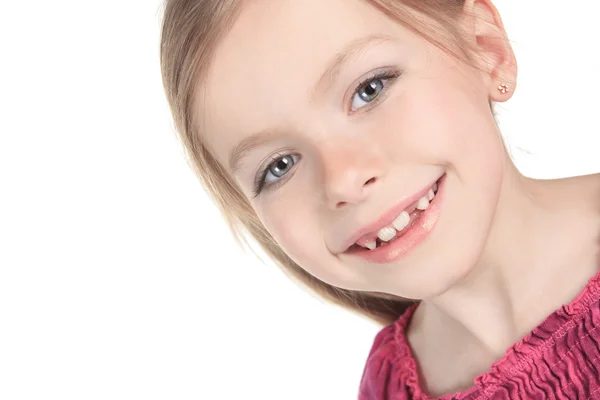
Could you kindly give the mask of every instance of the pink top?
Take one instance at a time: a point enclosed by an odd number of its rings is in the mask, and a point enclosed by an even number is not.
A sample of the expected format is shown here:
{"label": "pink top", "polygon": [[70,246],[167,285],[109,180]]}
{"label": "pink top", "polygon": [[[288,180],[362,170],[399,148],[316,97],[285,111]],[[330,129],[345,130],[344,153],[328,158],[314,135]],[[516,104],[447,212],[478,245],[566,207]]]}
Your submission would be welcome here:
{"label": "pink top", "polygon": [[[568,305],[560,308],[520,341],[508,349],[504,357],[492,365],[489,371],[476,377],[472,388],[464,392],[448,394],[438,398],[443,400],[460,399],[491,399],[495,400],[512,399],[600,399],[600,273],[590,280],[579,296]],[[383,328],[377,335],[367,360],[360,385],[359,400],[419,400],[430,399],[419,386],[416,364],[405,335],[405,330],[417,305],[410,308],[394,323]]]}

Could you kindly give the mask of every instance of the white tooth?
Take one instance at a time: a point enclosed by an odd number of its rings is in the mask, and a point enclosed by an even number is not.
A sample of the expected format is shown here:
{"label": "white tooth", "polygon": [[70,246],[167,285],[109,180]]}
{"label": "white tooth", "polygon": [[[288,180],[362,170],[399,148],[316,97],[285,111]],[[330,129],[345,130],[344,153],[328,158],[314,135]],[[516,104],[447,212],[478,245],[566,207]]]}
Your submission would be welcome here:
{"label": "white tooth", "polygon": [[437,192],[438,187],[437,183],[438,182],[434,183],[433,187],[433,191],[436,192]]}
{"label": "white tooth", "polygon": [[368,248],[368,249],[373,250],[376,248],[376,243],[374,240],[373,242],[369,242],[364,245]]}
{"label": "white tooth", "polygon": [[410,217],[408,213],[409,212],[403,211],[393,222],[392,224],[394,228],[398,231],[402,230],[408,225],[410,221]]}
{"label": "white tooth", "polygon": [[430,189],[427,196],[429,201],[431,201],[434,197],[435,195],[433,190],[431,189]]}
{"label": "white tooth", "polygon": [[394,228],[390,227],[385,227],[380,230],[379,229],[378,235],[379,239],[386,242],[392,240],[396,235],[396,231]]}
{"label": "white tooth", "polygon": [[425,210],[429,206],[429,202],[427,198],[426,197],[422,197],[418,202],[417,206],[416,208],[420,210]]}

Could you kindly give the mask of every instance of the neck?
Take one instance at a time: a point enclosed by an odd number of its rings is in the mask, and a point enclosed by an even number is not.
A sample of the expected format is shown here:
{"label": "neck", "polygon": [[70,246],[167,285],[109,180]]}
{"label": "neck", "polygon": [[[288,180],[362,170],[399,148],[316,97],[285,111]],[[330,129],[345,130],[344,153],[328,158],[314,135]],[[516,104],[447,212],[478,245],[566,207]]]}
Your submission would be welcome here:
{"label": "neck", "polygon": [[470,274],[443,294],[423,301],[415,317],[426,331],[444,331],[448,337],[457,337],[464,345],[476,346],[496,360],[507,348],[544,320],[546,316],[576,297],[590,278],[597,273],[600,266],[599,252],[600,216],[600,174],[574,178],[545,181],[523,178],[509,162],[510,167],[506,173],[494,221],[485,250]]}

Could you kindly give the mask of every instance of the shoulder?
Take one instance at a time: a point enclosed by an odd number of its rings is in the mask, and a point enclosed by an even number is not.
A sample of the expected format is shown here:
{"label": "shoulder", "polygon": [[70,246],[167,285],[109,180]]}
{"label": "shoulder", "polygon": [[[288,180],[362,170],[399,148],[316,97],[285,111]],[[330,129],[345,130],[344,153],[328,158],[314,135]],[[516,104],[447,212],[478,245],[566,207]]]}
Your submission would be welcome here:
{"label": "shoulder", "polygon": [[411,307],[395,322],[382,328],[376,335],[368,355],[361,379],[359,391],[359,400],[373,400],[386,399],[390,389],[390,385],[394,387],[395,394],[404,385],[403,381],[410,380],[411,370],[410,366],[412,358],[405,335],[406,323],[415,308]]}

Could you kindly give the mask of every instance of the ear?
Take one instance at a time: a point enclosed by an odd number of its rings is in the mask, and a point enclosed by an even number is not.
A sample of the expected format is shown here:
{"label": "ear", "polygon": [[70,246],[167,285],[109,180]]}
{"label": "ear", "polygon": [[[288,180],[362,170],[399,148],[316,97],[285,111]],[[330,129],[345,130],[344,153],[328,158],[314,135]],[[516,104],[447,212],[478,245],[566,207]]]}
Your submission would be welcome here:
{"label": "ear", "polygon": [[[465,0],[463,14],[467,37],[476,51],[476,59],[479,63],[484,81],[488,88],[489,98],[496,102],[504,102],[511,98],[516,87],[517,75],[517,65],[515,56],[506,34],[500,15],[491,0]],[[499,87],[502,83],[508,86],[508,92],[502,93]]]}

